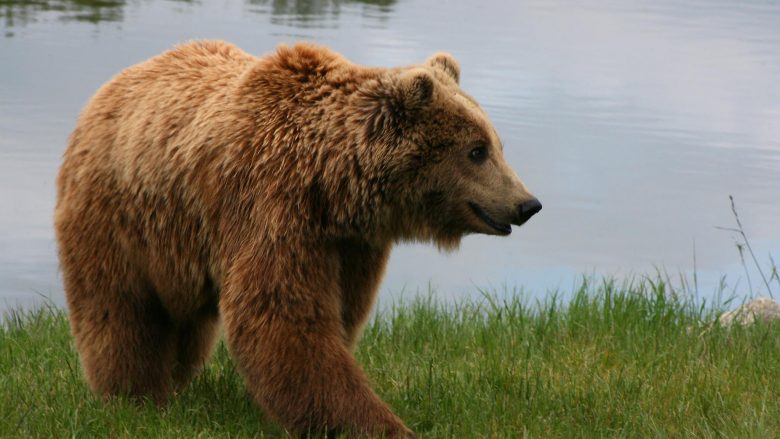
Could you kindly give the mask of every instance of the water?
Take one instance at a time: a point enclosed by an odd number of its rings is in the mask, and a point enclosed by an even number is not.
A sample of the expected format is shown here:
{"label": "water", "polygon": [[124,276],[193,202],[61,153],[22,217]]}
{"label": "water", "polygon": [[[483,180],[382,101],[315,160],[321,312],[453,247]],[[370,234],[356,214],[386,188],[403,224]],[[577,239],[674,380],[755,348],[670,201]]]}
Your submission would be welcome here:
{"label": "water", "polygon": [[[437,50],[451,51],[462,64],[462,86],[483,104],[502,136],[508,161],[544,204],[544,211],[508,238],[466,237],[459,252],[442,256],[432,246],[410,245],[395,249],[382,289],[382,300],[434,287],[443,298],[477,294],[477,288],[500,290],[522,288],[535,298],[554,288],[568,289],[582,273],[623,276],[651,273],[657,268],[691,275],[696,269],[700,293],[705,298],[715,290],[722,276],[739,294],[750,295],[733,234],[714,227],[734,225],[727,196],[733,194],[757,255],[766,268],[770,253],[780,263],[780,3],[773,1],[616,1],[584,2],[558,0],[470,2],[466,1],[230,1],[213,2],[157,1],[38,1],[0,2],[0,300],[6,307],[36,303],[46,297],[63,304],[52,226],[55,175],[66,140],[80,109],[94,91],[119,70],[192,38],[225,39],[256,55],[268,52],[281,42],[312,40],[331,47],[360,64],[389,66],[420,62]],[[751,272],[754,294],[760,293],[757,273]]]}

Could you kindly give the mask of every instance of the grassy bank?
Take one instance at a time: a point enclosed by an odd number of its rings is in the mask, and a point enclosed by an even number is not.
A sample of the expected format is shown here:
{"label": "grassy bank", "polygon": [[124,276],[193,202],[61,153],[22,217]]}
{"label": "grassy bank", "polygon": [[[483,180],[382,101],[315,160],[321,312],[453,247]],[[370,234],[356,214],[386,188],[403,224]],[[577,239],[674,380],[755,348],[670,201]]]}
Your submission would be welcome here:
{"label": "grassy bank", "polygon": [[[424,438],[507,437],[780,437],[780,323],[728,329],[709,324],[716,312],[673,297],[662,282],[645,281],[621,286],[608,282],[585,285],[564,303],[528,304],[516,297],[477,300],[444,306],[429,297],[389,308],[367,327],[357,355],[381,396]],[[94,399],[85,386],[63,312],[47,310],[7,318],[0,333],[0,437],[284,437],[284,433],[264,418],[251,401],[222,344],[205,372],[164,409],[117,400],[104,404]]]}

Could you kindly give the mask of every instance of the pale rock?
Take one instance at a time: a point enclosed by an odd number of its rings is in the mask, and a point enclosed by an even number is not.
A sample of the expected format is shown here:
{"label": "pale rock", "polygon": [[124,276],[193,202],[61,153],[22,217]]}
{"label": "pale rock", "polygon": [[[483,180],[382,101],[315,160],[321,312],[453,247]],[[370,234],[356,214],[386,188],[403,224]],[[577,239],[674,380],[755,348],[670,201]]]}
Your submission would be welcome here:
{"label": "pale rock", "polygon": [[766,322],[780,318],[780,304],[771,298],[765,297],[761,297],[747,303],[732,311],[722,314],[719,318],[720,324],[724,326],[730,326],[735,323],[744,325],[754,323],[757,319]]}

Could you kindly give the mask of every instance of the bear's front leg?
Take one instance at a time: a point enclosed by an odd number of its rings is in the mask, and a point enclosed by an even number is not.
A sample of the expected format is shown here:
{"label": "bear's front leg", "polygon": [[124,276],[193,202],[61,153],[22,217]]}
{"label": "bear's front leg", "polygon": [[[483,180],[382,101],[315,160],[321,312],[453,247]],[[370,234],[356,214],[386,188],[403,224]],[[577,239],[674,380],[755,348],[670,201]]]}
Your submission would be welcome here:
{"label": "bear's front leg", "polygon": [[227,342],[250,391],[265,410],[286,428],[297,434],[345,433],[350,437],[414,437],[409,429],[372,390],[367,379],[346,346],[344,326],[342,322],[338,255],[312,245],[293,248],[265,243],[264,248],[246,251],[236,260],[224,285],[220,302]]}
{"label": "bear's front leg", "polygon": [[344,240],[339,243],[340,267],[340,281],[342,297],[341,310],[346,343],[350,350],[354,351],[363,328],[374,305],[380,283],[385,270],[390,253],[390,245],[372,245],[366,242],[354,240]]}

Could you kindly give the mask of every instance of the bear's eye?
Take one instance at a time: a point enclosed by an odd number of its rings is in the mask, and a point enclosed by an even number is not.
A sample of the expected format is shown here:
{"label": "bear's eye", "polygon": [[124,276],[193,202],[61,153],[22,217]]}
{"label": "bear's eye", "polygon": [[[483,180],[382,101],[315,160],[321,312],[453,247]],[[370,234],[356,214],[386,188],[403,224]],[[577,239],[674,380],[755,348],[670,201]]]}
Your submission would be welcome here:
{"label": "bear's eye", "polygon": [[470,150],[469,157],[473,162],[478,163],[478,164],[484,162],[487,157],[487,149],[484,145],[479,145]]}

